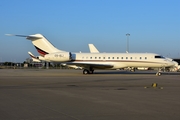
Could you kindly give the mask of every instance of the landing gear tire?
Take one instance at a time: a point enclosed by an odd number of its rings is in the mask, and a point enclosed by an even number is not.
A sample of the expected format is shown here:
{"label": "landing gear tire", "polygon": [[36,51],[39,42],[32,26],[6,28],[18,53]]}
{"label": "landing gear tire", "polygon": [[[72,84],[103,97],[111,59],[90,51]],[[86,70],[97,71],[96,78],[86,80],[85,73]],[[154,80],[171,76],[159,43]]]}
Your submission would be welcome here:
{"label": "landing gear tire", "polygon": [[161,72],[157,72],[156,75],[157,76],[161,76]]}
{"label": "landing gear tire", "polygon": [[85,69],[83,71],[84,76],[85,75],[89,74],[89,70]]}

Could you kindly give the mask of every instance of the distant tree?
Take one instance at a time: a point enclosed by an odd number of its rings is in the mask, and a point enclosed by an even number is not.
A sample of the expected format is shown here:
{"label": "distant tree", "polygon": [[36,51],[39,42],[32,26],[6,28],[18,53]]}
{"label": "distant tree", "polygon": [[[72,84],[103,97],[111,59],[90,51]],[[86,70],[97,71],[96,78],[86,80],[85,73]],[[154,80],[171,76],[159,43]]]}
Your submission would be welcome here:
{"label": "distant tree", "polygon": [[4,65],[7,66],[14,66],[16,64],[12,62],[5,62]]}

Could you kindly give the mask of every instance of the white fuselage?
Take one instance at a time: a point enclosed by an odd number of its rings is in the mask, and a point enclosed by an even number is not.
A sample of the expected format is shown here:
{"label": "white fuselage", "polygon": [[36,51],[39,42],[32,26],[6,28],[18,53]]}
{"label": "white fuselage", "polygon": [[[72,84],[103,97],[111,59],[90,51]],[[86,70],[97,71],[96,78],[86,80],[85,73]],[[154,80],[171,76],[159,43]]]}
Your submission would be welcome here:
{"label": "white fuselage", "polygon": [[168,67],[173,65],[173,62],[172,62],[165,58],[157,54],[151,53],[74,53],[72,57],[73,63],[95,64],[112,65],[112,67],[107,69],[115,69],[129,67]]}

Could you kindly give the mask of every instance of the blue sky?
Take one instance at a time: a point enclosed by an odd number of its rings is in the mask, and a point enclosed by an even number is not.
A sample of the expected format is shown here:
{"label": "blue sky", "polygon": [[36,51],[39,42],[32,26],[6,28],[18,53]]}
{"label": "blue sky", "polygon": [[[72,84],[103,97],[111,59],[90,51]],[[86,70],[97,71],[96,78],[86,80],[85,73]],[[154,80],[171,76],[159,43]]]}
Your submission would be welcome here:
{"label": "blue sky", "polygon": [[93,43],[97,47],[100,52],[126,52],[126,44],[127,40],[126,33],[130,33],[129,42],[129,51],[134,53],[138,52],[142,53],[145,52],[162,54],[162,55],[173,58],[180,58],[180,0],[1,0],[0,5],[0,62],[3,61],[22,62],[30,56],[26,53],[30,51],[36,55],[38,54],[32,43],[24,38],[4,36],[6,33],[27,35],[39,33],[43,34],[52,43],[58,48],[62,50],[74,52],[89,52],[88,45],[89,43]]}

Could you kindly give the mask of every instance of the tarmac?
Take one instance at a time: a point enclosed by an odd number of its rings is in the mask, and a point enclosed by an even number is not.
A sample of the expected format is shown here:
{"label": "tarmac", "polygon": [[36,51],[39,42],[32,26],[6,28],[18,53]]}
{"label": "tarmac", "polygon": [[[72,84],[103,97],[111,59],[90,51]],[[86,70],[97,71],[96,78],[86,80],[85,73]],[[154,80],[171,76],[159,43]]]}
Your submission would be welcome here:
{"label": "tarmac", "polygon": [[95,74],[83,75],[81,70],[43,69],[0,69],[0,120],[120,120],[171,120],[180,120],[180,73],[164,73],[160,76],[155,75],[156,71],[137,71],[133,73],[125,71],[113,71],[99,70],[95,71]]}

